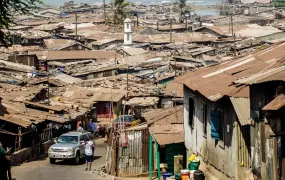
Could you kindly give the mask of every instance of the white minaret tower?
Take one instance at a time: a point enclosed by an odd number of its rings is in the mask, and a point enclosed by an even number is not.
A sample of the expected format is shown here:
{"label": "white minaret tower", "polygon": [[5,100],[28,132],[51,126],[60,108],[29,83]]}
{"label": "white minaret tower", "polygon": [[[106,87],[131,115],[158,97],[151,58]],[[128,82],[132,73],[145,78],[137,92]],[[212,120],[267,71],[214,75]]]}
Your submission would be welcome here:
{"label": "white minaret tower", "polygon": [[128,18],[126,20],[125,18],[124,25],[124,47],[130,47],[132,44],[132,20]]}

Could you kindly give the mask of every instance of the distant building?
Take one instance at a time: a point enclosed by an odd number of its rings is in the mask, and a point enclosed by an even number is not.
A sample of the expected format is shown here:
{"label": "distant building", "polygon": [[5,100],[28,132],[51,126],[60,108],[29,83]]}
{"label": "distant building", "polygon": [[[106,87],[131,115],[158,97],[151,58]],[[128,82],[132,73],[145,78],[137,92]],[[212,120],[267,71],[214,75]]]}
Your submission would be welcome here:
{"label": "distant building", "polygon": [[133,45],[132,44],[132,20],[128,18],[124,21],[124,45],[125,47]]}

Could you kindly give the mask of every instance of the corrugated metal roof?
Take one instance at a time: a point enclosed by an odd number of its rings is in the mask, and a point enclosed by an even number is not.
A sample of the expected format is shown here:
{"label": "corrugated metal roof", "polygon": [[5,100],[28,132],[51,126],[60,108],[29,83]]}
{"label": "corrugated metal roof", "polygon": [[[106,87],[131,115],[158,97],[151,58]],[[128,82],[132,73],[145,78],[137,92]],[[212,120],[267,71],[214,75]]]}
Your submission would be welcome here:
{"label": "corrugated metal roof", "polygon": [[[215,41],[216,39],[216,38],[210,35],[197,32],[194,32],[190,33],[173,33],[172,35],[173,41],[178,42],[186,42],[184,43],[191,42],[204,42]],[[167,34],[160,34],[148,35],[136,34],[138,35],[134,35],[133,40],[135,42],[154,43],[158,44],[161,43],[169,43],[170,41],[169,35]]]}
{"label": "corrugated metal roof", "polygon": [[124,90],[115,89],[107,88],[97,88],[77,87],[73,89],[72,88],[65,92],[62,96],[63,99],[76,100],[87,100],[92,103],[97,101],[98,102],[102,101],[113,102],[117,102],[121,100],[126,94],[127,92]]}
{"label": "corrugated metal roof", "polygon": [[168,124],[183,123],[184,121],[184,110],[183,106],[179,106],[170,108],[162,109],[156,109],[142,114],[143,118],[144,117],[148,124],[154,124],[152,123],[159,124]]}
{"label": "corrugated metal roof", "polygon": [[148,52],[147,51],[141,48],[123,48],[125,49],[121,49],[131,56],[144,54]]}
{"label": "corrugated metal roof", "polygon": [[13,115],[7,114],[3,115],[5,116],[0,116],[0,120],[1,120],[15,124],[25,128],[29,127],[33,122],[28,120],[29,119],[23,119],[20,117],[14,114]]}
{"label": "corrugated metal roof", "polygon": [[[24,127],[26,127],[23,125],[27,124],[28,127],[30,125],[25,122],[22,122],[24,117],[24,121],[30,120],[30,124],[34,122],[34,123],[38,123],[44,121],[44,120],[48,120],[56,122],[63,123],[70,121],[78,117],[79,116],[84,115],[89,110],[81,109],[78,111],[67,109],[65,115],[55,114],[44,111],[39,110],[30,108],[28,108],[22,103],[7,101],[6,103],[6,101],[2,104],[8,109],[6,110],[10,113],[8,115],[2,116],[2,120],[13,120],[12,123],[20,125]],[[13,117],[9,117],[10,114]]]}
{"label": "corrugated metal roof", "polygon": [[267,71],[254,74],[248,77],[243,78],[236,81],[234,82],[237,84],[247,84],[249,85],[261,83],[276,80],[280,80],[285,81],[285,74],[284,69],[285,71],[285,66],[280,66],[282,67],[279,67],[267,70]]}
{"label": "corrugated metal roof", "polygon": [[285,106],[285,95],[283,94],[281,94],[278,96],[265,106],[264,106],[262,110],[278,110],[283,107]]}
{"label": "corrugated metal roof", "polygon": [[127,101],[123,101],[123,104],[128,105],[140,106],[144,107],[147,106],[152,106],[158,103],[159,99],[159,97],[135,97],[133,98],[132,98]]}
{"label": "corrugated metal roof", "polygon": [[148,124],[147,123],[143,123],[136,126],[132,127],[131,127],[125,130],[128,131],[137,131],[141,130],[146,129],[148,128]]}
{"label": "corrugated metal roof", "polygon": [[102,51],[96,50],[98,51],[92,50],[94,51],[76,50],[78,51],[48,51],[46,59],[51,61],[54,60],[64,60],[79,59],[77,60],[84,59],[115,59],[117,56],[117,58],[121,56],[117,53],[109,51]]}
{"label": "corrugated metal roof", "polygon": [[[175,81],[179,82],[184,84],[194,91],[198,91],[199,92],[210,100],[214,101],[218,100],[224,96],[230,96],[234,94],[236,98],[240,95],[242,97],[249,97],[246,91],[241,91],[239,90],[245,87],[235,86],[234,82],[243,77],[247,77],[253,74],[258,73],[264,72],[270,69],[282,66],[285,63],[279,60],[285,57],[285,42],[256,53],[228,61],[221,64],[216,65],[208,67],[200,68],[196,71],[187,73],[182,76],[177,78]],[[285,80],[285,72],[280,71],[274,76],[266,76],[265,80],[274,80],[278,78],[283,80]],[[240,94],[234,92],[243,92]]]}
{"label": "corrugated metal roof", "polygon": [[150,132],[154,138],[158,143],[158,144],[163,145],[177,143],[183,142],[184,140],[184,129],[183,124],[166,124],[162,125],[154,125],[148,128]]}
{"label": "corrugated metal roof", "polygon": [[173,81],[172,81],[168,83],[167,84],[164,90],[165,90],[165,94],[166,93],[169,95],[176,97],[184,97],[183,86],[184,86],[183,84],[178,82],[175,80]]}
{"label": "corrugated metal roof", "polygon": [[125,95],[124,93],[120,93],[114,92],[110,93],[102,92],[95,92],[93,96],[89,99],[94,102],[117,102],[121,100]]}
{"label": "corrugated metal roof", "polygon": [[238,98],[230,97],[230,99],[232,103],[238,118],[241,125],[247,125],[251,124],[250,115],[250,99],[248,98]]}
{"label": "corrugated metal roof", "polygon": [[249,93],[250,89],[249,91],[249,86],[242,86],[242,87],[235,92],[234,92],[231,94],[229,95],[232,97],[239,98],[237,97],[244,98],[249,97],[250,93],[249,95],[250,91]]}
{"label": "corrugated metal roof", "polygon": [[65,107],[63,106],[50,106],[38,103],[26,101],[25,100],[25,104],[31,105],[43,108],[50,110],[57,111],[61,111],[65,109]]}

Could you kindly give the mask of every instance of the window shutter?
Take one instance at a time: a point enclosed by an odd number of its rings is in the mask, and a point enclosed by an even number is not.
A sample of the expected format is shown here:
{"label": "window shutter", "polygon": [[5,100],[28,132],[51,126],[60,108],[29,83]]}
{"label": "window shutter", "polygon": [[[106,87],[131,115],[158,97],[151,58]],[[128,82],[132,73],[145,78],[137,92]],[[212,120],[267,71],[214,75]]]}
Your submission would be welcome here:
{"label": "window shutter", "polygon": [[219,112],[216,112],[212,111],[210,115],[211,115],[211,123],[210,121],[211,129],[211,136],[213,139],[220,140],[220,127],[219,122],[220,124],[219,116]]}

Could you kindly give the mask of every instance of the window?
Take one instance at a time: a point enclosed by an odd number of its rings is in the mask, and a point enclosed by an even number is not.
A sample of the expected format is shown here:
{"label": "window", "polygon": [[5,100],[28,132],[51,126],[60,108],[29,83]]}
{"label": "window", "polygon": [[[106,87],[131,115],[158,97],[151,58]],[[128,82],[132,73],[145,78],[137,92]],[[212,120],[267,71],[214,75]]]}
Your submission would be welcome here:
{"label": "window", "polygon": [[193,127],[194,125],[194,99],[193,98],[189,98],[189,118],[188,122],[189,126]]}
{"label": "window", "polygon": [[127,34],[127,41],[129,41],[130,37],[129,36],[131,35]]}
{"label": "window", "polygon": [[129,29],[129,25],[131,24],[127,23],[126,26],[127,24],[127,29]]}
{"label": "window", "polygon": [[85,135],[81,135],[80,138],[80,142],[83,141],[85,142],[89,140],[88,139],[87,135],[83,134]]}
{"label": "window", "polygon": [[73,143],[77,144],[78,142],[78,136],[72,136],[62,135],[64,136],[60,136],[58,140],[58,143]]}
{"label": "window", "polygon": [[89,140],[93,140],[93,136],[92,133],[88,132],[90,133],[87,133],[88,138]]}
{"label": "window", "polygon": [[207,105],[205,104],[203,104],[203,130],[205,136],[207,133]]}
{"label": "window", "polygon": [[210,115],[211,115],[211,123],[210,121],[211,129],[211,136],[213,139],[223,141],[224,131],[223,115],[223,111],[212,111]]}

